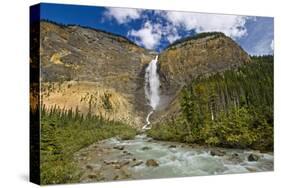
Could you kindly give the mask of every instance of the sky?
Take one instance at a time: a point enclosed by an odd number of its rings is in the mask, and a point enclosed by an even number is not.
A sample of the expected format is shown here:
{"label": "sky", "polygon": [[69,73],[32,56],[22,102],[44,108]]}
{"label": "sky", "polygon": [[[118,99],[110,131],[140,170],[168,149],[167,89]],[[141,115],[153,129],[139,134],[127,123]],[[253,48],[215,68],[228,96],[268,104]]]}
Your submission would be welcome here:
{"label": "sky", "polygon": [[274,19],[270,17],[260,17],[233,15],[214,14],[187,12],[156,10],[141,9],[102,7],[74,5],[50,4],[42,3],[41,6],[41,13],[40,18],[64,24],[75,24],[103,30],[124,36],[141,46],[148,49],[154,50],[159,52],[172,43],[179,39],[195,35],[202,32],[211,32],[215,31],[222,32],[234,40],[246,51],[251,55],[262,55],[273,54],[274,44]]}

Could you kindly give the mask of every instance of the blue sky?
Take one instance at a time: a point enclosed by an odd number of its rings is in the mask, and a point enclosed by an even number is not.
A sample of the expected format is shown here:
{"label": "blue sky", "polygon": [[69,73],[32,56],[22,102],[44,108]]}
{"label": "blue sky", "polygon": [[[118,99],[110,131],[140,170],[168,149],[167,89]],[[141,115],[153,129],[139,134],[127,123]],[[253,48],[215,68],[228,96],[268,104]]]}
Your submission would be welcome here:
{"label": "blue sky", "polygon": [[49,4],[41,4],[41,19],[46,19],[65,24],[77,24],[92,27],[125,36],[136,43],[148,49],[160,51],[169,44],[184,37],[195,35],[196,33],[218,31],[222,32],[237,42],[245,50],[252,55],[273,54],[274,34],[274,29],[273,18],[267,17],[259,17],[213,14],[186,12],[137,9],[87,6],[73,5]]}

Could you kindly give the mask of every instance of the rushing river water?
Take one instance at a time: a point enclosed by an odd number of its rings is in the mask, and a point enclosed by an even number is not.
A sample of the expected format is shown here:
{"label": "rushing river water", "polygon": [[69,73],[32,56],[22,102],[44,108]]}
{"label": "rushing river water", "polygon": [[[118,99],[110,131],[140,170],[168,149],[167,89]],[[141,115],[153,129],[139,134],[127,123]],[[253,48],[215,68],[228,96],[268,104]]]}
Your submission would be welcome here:
{"label": "rushing river water", "polygon": [[[261,153],[256,151],[248,150],[213,148],[196,147],[178,143],[156,141],[143,135],[139,135],[133,140],[124,141],[112,138],[93,145],[80,151],[76,156],[82,169],[85,169],[84,174],[81,181],[85,182],[98,181],[105,181],[127,179],[138,179],[159,178],[176,177],[209,175],[222,174],[241,173],[252,172],[269,171],[273,170],[273,153]],[[252,154],[258,157],[258,161],[249,161],[248,157]],[[146,162],[152,159],[158,164],[150,167]],[[214,150],[224,154],[220,156],[214,155],[210,152]]]}

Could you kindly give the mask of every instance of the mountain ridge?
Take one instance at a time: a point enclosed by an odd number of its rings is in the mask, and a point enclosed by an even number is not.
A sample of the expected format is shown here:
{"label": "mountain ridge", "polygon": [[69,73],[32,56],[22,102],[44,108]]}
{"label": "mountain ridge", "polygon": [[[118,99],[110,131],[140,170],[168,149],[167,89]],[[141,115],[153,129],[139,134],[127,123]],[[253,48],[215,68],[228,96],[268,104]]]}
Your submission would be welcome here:
{"label": "mountain ridge", "polygon": [[[113,35],[109,33],[90,28],[73,25],[62,26],[57,23],[45,21],[40,21],[40,48],[41,70],[41,79],[44,84],[42,96],[43,103],[47,108],[57,103],[63,99],[63,107],[75,109],[78,105],[83,113],[91,112],[114,120],[123,121],[135,127],[141,127],[145,122],[145,118],[150,109],[144,91],[144,80],[145,70],[150,61],[154,58],[155,52],[144,48],[132,43],[125,37]],[[251,61],[248,54],[237,44],[231,39],[223,34],[218,32],[212,33],[205,33],[174,43],[159,54],[158,71],[161,83],[160,91],[162,103],[158,109],[161,113],[155,113],[152,118],[157,119],[161,118],[163,110],[167,116],[171,113],[175,113],[179,108],[178,101],[178,94],[184,84],[200,75],[221,72]],[[115,109],[103,109],[103,103],[111,102]],[[92,104],[91,96],[98,92],[96,104]],[[125,113],[119,113],[117,109],[122,109]]]}
{"label": "mountain ridge", "polygon": [[139,47],[142,47],[138,45],[134,42],[125,36],[111,32],[105,31],[107,30],[98,29],[93,27],[87,26],[76,24],[64,24],[49,20],[45,19],[43,19],[39,21],[41,22],[39,23],[45,23],[43,22],[53,24],[58,26],[66,28],[69,27],[78,27],[91,30],[98,32],[104,33],[110,35],[115,36],[117,38],[121,38],[128,42],[129,43],[130,43]]}

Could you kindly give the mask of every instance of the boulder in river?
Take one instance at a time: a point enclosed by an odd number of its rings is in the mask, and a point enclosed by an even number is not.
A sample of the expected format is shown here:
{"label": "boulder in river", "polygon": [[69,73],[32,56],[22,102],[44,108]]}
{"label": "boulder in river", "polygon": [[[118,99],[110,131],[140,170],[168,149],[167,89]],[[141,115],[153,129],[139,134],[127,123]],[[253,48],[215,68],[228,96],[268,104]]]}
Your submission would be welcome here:
{"label": "boulder in river", "polygon": [[110,161],[106,160],[104,160],[104,163],[107,165],[117,164],[119,162],[115,160]]}
{"label": "boulder in river", "polygon": [[139,165],[143,164],[143,161],[139,160],[140,161],[136,161],[131,167],[139,166]]}
{"label": "boulder in river", "polygon": [[151,167],[155,167],[159,166],[159,164],[156,160],[152,159],[150,159],[146,161],[146,166]]}
{"label": "boulder in river", "polygon": [[233,162],[235,163],[239,163],[243,162],[243,158],[242,160],[239,155],[240,154],[234,153],[230,156],[229,157],[228,159]]}
{"label": "boulder in river", "polygon": [[248,161],[252,162],[253,161],[258,161],[259,160],[259,156],[255,154],[250,154],[248,157]]}
{"label": "boulder in river", "polygon": [[257,169],[253,167],[246,167],[246,169],[250,172],[257,172]]}
{"label": "boulder in river", "polygon": [[133,155],[131,153],[125,150],[124,149],[123,154],[128,155]]}
{"label": "boulder in river", "polygon": [[147,142],[152,142],[153,140],[153,138],[149,138],[148,140],[147,138]]}
{"label": "boulder in river", "polygon": [[124,150],[124,146],[114,146],[113,149],[122,150]]}
{"label": "boulder in river", "polygon": [[217,149],[212,149],[210,152],[211,155],[214,156],[224,156],[225,155],[225,151],[224,151]]}
{"label": "boulder in river", "polygon": [[169,148],[176,148],[178,146],[174,145],[170,145]]}
{"label": "boulder in river", "polygon": [[119,164],[115,164],[114,167],[116,169],[121,169],[121,165]]}
{"label": "boulder in river", "polygon": [[141,150],[150,150],[151,148],[152,147],[145,146],[141,148],[143,149]]}
{"label": "boulder in river", "polygon": [[129,164],[130,162],[130,160],[128,160],[124,159],[124,160],[119,161],[119,163],[121,167]]}

